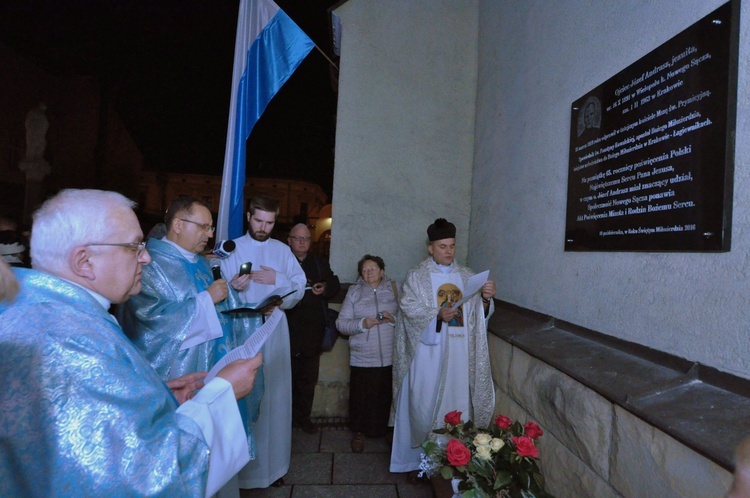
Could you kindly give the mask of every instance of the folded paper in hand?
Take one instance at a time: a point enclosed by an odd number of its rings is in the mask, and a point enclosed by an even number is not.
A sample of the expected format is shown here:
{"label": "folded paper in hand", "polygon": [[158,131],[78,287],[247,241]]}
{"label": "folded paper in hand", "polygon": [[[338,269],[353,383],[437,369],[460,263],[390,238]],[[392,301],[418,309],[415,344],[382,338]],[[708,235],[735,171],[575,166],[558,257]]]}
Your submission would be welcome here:
{"label": "folded paper in hand", "polygon": [[281,319],[285,314],[277,307],[273,312],[266,320],[264,324],[260,327],[249,337],[245,343],[231,350],[218,362],[214,366],[209,372],[203,382],[208,383],[227,364],[240,359],[248,359],[257,355],[264,343],[276,329]]}
{"label": "folded paper in hand", "polygon": [[271,305],[279,305],[282,300],[296,291],[293,290],[281,296],[277,294],[267,296],[259,303],[255,305],[249,305],[222,311],[223,314],[231,314],[254,313],[260,313],[266,308]]}
{"label": "folded paper in hand", "polygon": [[472,298],[475,293],[479,292],[488,279],[490,271],[486,270],[469,278],[466,285],[463,299],[453,304],[452,308],[457,308]]}

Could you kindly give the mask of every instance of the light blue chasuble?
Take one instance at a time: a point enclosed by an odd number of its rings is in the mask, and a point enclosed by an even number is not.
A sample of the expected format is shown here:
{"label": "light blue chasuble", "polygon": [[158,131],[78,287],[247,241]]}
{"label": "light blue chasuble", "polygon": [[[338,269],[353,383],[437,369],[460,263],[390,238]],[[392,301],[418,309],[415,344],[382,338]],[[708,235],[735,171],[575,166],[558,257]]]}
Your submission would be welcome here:
{"label": "light blue chasuble", "polygon": [[[118,306],[117,316],[127,335],[165,381],[193,372],[207,371],[232,348],[242,343],[256,328],[250,324],[242,323],[220,312],[238,303],[237,293],[230,286],[228,298],[215,306],[222,329],[222,336],[182,350],[180,348],[197,314],[197,294],[208,289],[213,280],[209,262],[204,256],[198,256],[195,262],[188,261],[171,243],[152,238],[146,244],[153,261],[143,267],[141,292],[123,305]],[[251,459],[255,457],[255,443],[253,435],[253,424],[257,420],[264,384],[262,367],[256,377],[253,390],[250,395],[237,402],[246,432]]]}
{"label": "light blue chasuble", "polygon": [[134,347],[108,312],[85,290],[64,280],[33,270],[18,269],[16,273],[21,285],[21,293],[13,304],[0,306],[0,372],[3,382],[0,392],[0,496],[39,497],[86,496],[179,496],[202,497],[205,491],[209,452],[200,429],[193,420],[176,412],[177,403],[170,391],[144,358]]}

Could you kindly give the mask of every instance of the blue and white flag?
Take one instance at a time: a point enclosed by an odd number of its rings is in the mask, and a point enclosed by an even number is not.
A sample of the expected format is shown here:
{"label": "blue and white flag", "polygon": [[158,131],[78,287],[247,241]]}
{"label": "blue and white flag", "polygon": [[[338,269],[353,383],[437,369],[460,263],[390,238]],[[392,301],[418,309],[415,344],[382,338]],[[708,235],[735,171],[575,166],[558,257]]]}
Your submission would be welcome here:
{"label": "blue and white flag", "polygon": [[246,141],[251,131],[271,100],[315,45],[309,37],[271,0],[241,0],[239,11],[235,50],[230,109],[216,239],[223,240],[236,238],[242,235],[244,204]]}

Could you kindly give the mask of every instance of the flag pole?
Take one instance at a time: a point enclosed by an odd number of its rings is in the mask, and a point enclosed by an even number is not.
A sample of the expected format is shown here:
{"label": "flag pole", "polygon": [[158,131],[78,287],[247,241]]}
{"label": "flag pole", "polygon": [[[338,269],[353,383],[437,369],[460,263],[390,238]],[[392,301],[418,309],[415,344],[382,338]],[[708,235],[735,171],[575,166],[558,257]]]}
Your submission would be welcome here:
{"label": "flag pole", "polygon": [[316,43],[315,47],[319,52],[329,63],[332,66],[337,70],[335,71],[339,71],[338,67],[325,53]]}

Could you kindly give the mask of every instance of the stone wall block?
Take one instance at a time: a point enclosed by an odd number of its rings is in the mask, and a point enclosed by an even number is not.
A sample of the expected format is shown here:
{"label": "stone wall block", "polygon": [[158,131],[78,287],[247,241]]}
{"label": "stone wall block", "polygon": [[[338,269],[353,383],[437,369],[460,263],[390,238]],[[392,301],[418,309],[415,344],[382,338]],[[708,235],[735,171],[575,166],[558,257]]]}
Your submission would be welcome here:
{"label": "stone wall block", "polygon": [[514,348],[509,377],[510,395],[530,413],[534,414],[537,421],[541,426],[545,427],[574,454],[605,479],[609,472],[609,458],[612,423],[612,405],[605,399],[576,381],[545,363],[530,356],[518,348]]}
{"label": "stone wall block", "polygon": [[608,498],[617,498],[622,496],[611,487],[609,483],[594,471],[579,458],[571,452],[551,434],[546,432],[540,439],[539,444],[541,461],[540,465],[545,481],[545,490],[557,498],[578,498],[585,497]]}
{"label": "stone wall block", "polygon": [[505,392],[509,392],[508,380],[509,376],[508,374],[513,354],[513,346],[504,340],[492,334],[488,334],[488,342],[490,357],[491,370],[493,379],[496,385]]}
{"label": "stone wall block", "polygon": [[314,402],[311,415],[313,418],[320,417],[325,417],[348,418],[349,383],[339,382],[329,382],[319,381],[315,387]]}
{"label": "stone wall block", "polygon": [[518,419],[524,422],[531,418],[525,410],[512,398],[505,392],[496,390],[496,399],[494,415],[502,414],[514,420]]}
{"label": "stone wall block", "polygon": [[625,410],[615,406],[615,417],[610,481],[615,488],[625,496],[658,496],[662,498],[700,498],[724,496],[731,485],[732,479],[731,473]]}
{"label": "stone wall block", "polygon": [[[558,498],[579,498],[583,497],[614,498],[619,496],[608,483],[588,466],[578,457],[570,452],[546,427],[540,424],[545,433],[542,437],[537,440],[537,445],[540,451],[540,468],[545,480],[545,489]],[[522,423],[536,419],[504,392],[498,391],[496,398],[496,414],[502,414]]]}

